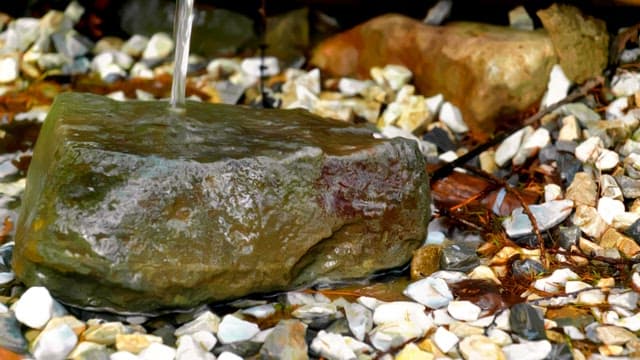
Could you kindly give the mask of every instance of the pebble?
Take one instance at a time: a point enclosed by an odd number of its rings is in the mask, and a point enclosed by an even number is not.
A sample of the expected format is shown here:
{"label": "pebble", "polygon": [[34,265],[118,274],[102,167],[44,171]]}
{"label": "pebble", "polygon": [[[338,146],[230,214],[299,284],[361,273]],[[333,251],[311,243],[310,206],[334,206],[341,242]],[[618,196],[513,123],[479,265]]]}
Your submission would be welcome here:
{"label": "pebble", "polygon": [[149,42],[149,38],[145,36],[139,34],[135,34],[122,44],[122,46],[120,50],[132,57],[140,57],[143,53],[147,46]]}
{"label": "pebble", "polygon": [[231,352],[227,351],[223,352],[217,357],[217,360],[243,360],[243,358]]}
{"label": "pebble", "polygon": [[600,137],[594,136],[587,139],[578,145],[575,150],[575,157],[579,160],[584,163],[589,162],[595,162],[598,158],[601,151],[604,147],[604,145]]}
{"label": "pebble", "polygon": [[382,70],[382,75],[386,82],[392,90],[397,91],[409,82],[413,76],[410,70],[404,66],[390,64],[385,66]]}
{"label": "pebble", "polygon": [[156,62],[161,61],[166,58],[170,55],[174,48],[174,41],[168,34],[164,33],[155,33],[149,40],[142,54],[142,59],[147,61]]}
{"label": "pebble", "polygon": [[543,318],[539,311],[531,305],[524,303],[520,303],[511,307],[511,311],[509,317],[509,323],[511,330],[516,334],[527,340],[541,340],[546,338]]}
{"label": "pebble", "polygon": [[240,65],[241,69],[247,74],[254,77],[259,77],[263,76],[267,77],[277,75],[280,71],[278,60],[277,58],[271,56],[267,56],[263,58],[257,57],[243,59]]}
{"label": "pebble", "polygon": [[464,359],[483,360],[502,360],[506,358],[501,348],[488,337],[481,335],[472,335],[462,339],[459,345],[460,351],[464,358]]}
{"label": "pebble", "polygon": [[571,82],[564,73],[560,65],[555,63],[551,70],[549,81],[547,85],[547,90],[541,102],[541,107],[547,107],[563,99],[567,96],[568,92]]}
{"label": "pebble", "polygon": [[394,360],[432,360],[435,358],[433,354],[422,350],[417,345],[413,343],[408,343],[410,344],[405,345],[401,351],[397,353]]}
{"label": "pebble", "polygon": [[443,353],[449,352],[460,340],[455,334],[449,331],[442,327],[438,327],[433,337],[434,342]]}
{"label": "pebble", "polygon": [[567,268],[562,268],[554,271],[550,276],[538,279],[533,284],[536,289],[550,293],[554,293],[560,291],[560,289],[564,288],[565,283],[570,280],[581,279],[576,273],[571,270]]}
{"label": "pebble", "polygon": [[111,345],[115,344],[116,338],[118,334],[123,334],[127,331],[124,325],[120,322],[107,322],[102,324],[94,325],[90,326],[83,335],[85,340],[95,342],[101,344],[107,345]]}
{"label": "pebble", "polygon": [[465,272],[470,271],[480,264],[480,260],[476,252],[476,245],[469,243],[460,242],[458,243],[451,243],[443,247],[442,254],[440,258],[440,265],[443,270]]}
{"label": "pebble", "polygon": [[140,352],[148,347],[153,343],[162,343],[162,338],[152,335],[137,333],[131,334],[117,334],[115,341],[115,346],[118,351],[125,351],[136,354]]}
{"label": "pebble", "polygon": [[526,127],[515,132],[508,137],[500,144],[496,150],[495,155],[495,163],[500,167],[502,167],[515,156],[520,146],[525,133],[531,132],[534,130],[530,127]]}
{"label": "pebble", "polygon": [[[555,200],[528,207],[536,220],[539,231],[545,231],[559,224],[567,218],[572,213],[573,207],[573,200]],[[522,206],[513,210],[511,216],[505,219],[502,224],[508,236],[514,238],[530,234],[533,232],[533,227],[529,218],[524,212]]]}
{"label": "pebble", "polygon": [[527,12],[524,6],[518,6],[508,12],[509,22],[510,26],[517,29],[523,30],[527,30],[531,31],[534,30],[534,25],[533,21]]}
{"label": "pebble", "polygon": [[240,319],[232,315],[226,315],[219,324],[217,335],[218,339],[222,344],[226,344],[248,340],[257,334],[260,330],[256,324]]}
{"label": "pebble", "polygon": [[197,316],[194,320],[188,322],[176,329],[175,334],[176,336],[180,336],[189,334],[193,334],[202,331],[217,333],[220,323],[220,318],[215,314],[210,311],[206,311],[201,314]]}
{"label": "pebble", "polygon": [[14,81],[18,78],[19,74],[19,57],[15,55],[5,55],[0,58],[0,83],[10,83]]}
{"label": "pebble", "polygon": [[54,328],[44,331],[37,337],[34,343],[32,353],[36,359],[57,360],[62,360],[66,359],[68,354],[74,349],[78,341],[77,336],[69,326],[65,324],[62,324]]}
{"label": "pebble", "polygon": [[599,326],[596,328],[596,332],[598,339],[602,342],[607,345],[623,345],[630,341],[636,341],[637,337],[634,333],[624,328],[616,326],[605,326]]}
{"label": "pebble", "polygon": [[51,318],[53,314],[54,301],[46,288],[42,287],[31,287],[22,295],[15,305],[14,309],[17,320],[30,328],[39,329],[43,328]]}
{"label": "pebble", "polygon": [[110,353],[104,345],[94,343],[85,341],[78,343],[78,344],[68,356],[69,359],[74,360],[109,360]]}
{"label": "pebble", "polygon": [[480,307],[469,301],[463,300],[458,300],[456,301],[450,301],[447,306],[447,310],[451,316],[455,319],[463,321],[472,321],[477,320],[482,310]]}
{"label": "pebble", "polygon": [[603,220],[608,224],[612,224],[614,217],[625,212],[625,207],[624,203],[620,200],[616,200],[612,198],[608,197],[601,197],[598,201],[597,211]]}
{"label": "pebble", "polygon": [[458,107],[448,102],[444,102],[441,107],[439,114],[439,120],[445,124],[451,131],[458,134],[467,132],[469,129],[464,121],[461,113]]}
{"label": "pebble", "polygon": [[273,304],[263,304],[265,305],[260,305],[241,310],[244,315],[249,315],[257,319],[262,319],[267,318],[274,314],[275,314],[276,310]]}
{"label": "pebble", "polygon": [[260,352],[262,357],[268,359],[306,359],[308,350],[305,337],[307,326],[299,320],[281,320],[270,333],[266,338]]}
{"label": "pebble", "polygon": [[112,353],[109,357],[109,360],[140,360],[140,358],[134,354],[124,351],[118,351],[120,352],[116,352]]}
{"label": "pebble", "polygon": [[357,303],[348,303],[344,308],[349,328],[353,334],[355,338],[360,341],[364,340],[366,334],[372,329],[373,325],[373,316],[370,310],[364,306]]}
{"label": "pebble", "polygon": [[586,105],[582,103],[572,103],[561,106],[560,111],[567,115],[574,115],[583,127],[588,128],[600,121],[601,119],[600,115]]}
{"label": "pebble", "polygon": [[600,178],[600,196],[618,200],[623,200],[623,194],[614,177],[607,174],[603,174]]}
{"label": "pebble", "polygon": [[552,351],[552,344],[547,340],[540,340],[508,345],[502,348],[502,350],[507,360],[543,360]]}
{"label": "pebble", "polygon": [[153,343],[151,345],[138,354],[138,360],[174,360],[176,353],[176,349],[163,344]]}
{"label": "pebble", "polygon": [[581,131],[580,126],[576,117],[572,115],[567,115],[562,120],[562,126],[559,131],[557,138],[558,141],[575,141],[581,139]]}
{"label": "pebble", "polygon": [[185,335],[178,338],[175,360],[216,360],[215,356],[195,341],[191,335]]}
{"label": "pebble", "polygon": [[21,331],[20,325],[12,312],[8,312],[8,310],[4,312],[0,312],[0,348],[4,348],[17,353],[25,353],[28,347],[28,344]]}
{"label": "pebble", "polygon": [[624,71],[620,73],[615,75],[611,81],[611,92],[618,97],[631,96],[640,90],[640,72],[634,72]]}
{"label": "pebble", "polygon": [[310,347],[314,352],[330,360],[353,360],[357,359],[355,352],[349,347],[341,335],[326,332],[322,329],[313,340]]}
{"label": "pebble", "polygon": [[529,134],[522,140],[522,144],[519,148],[512,161],[514,165],[519,166],[524,164],[526,160],[535,155],[540,149],[544,147],[550,143],[550,135],[548,130],[544,127],[540,127],[533,132]]}
{"label": "pebble", "polygon": [[603,149],[599,154],[595,162],[596,168],[602,171],[609,171],[613,169],[618,165],[619,161],[619,157],[618,153],[607,149]]}
{"label": "pebble", "polygon": [[444,280],[428,277],[413,283],[412,283],[405,289],[404,294],[423,305],[424,305],[432,309],[439,309],[448,305],[451,300],[453,300],[453,295],[447,284]]}
{"label": "pebble", "polygon": [[573,223],[579,227],[581,231],[592,238],[599,239],[606,230],[608,226],[604,219],[603,220],[596,208],[584,205],[577,205],[573,218]]}
{"label": "pebble", "polygon": [[401,320],[400,321],[390,322],[375,327],[369,335],[369,340],[374,347],[380,351],[387,351],[391,348],[399,346],[405,343],[409,340],[421,337],[425,334],[425,330],[415,325],[412,321]]}

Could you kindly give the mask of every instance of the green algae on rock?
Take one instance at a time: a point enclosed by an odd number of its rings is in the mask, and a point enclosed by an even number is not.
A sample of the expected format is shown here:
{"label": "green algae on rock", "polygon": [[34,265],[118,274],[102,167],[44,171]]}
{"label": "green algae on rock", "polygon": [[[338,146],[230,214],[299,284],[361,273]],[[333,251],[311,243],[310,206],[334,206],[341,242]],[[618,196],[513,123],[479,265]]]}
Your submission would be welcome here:
{"label": "green algae on rock", "polygon": [[17,230],[13,264],[16,274],[27,286],[44,285],[61,301],[84,307],[134,313],[185,307],[257,293],[293,288],[322,280],[341,280],[360,277],[406,263],[425,237],[429,211],[429,189],[424,160],[415,143],[404,139],[376,140],[368,129],[317,117],[301,110],[263,110],[188,102],[184,114],[172,113],[164,102],[119,102],[90,94],[64,93],[57,98],[43,126],[30,167]]}

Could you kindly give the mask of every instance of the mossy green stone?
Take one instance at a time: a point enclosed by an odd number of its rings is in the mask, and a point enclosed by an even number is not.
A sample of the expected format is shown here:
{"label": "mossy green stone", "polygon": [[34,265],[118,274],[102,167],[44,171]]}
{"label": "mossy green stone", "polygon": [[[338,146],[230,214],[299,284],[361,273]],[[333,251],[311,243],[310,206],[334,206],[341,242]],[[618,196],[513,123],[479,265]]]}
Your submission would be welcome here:
{"label": "mossy green stone", "polygon": [[248,294],[288,289],[323,280],[340,280],[361,277],[406,263],[424,238],[429,214],[429,186],[423,158],[414,142],[402,139],[376,140],[368,129],[321,118],[301,110],[269,110],[188,102],[184,113],[170,111],[167,102],[119,102],[91,94],[66,93],[58,96],[43,126],[32,158],[17,231],[13,265],[17,276],[29,286],[44,285],[63,302],[84,307],[124,312],[141,312],[190,307],[207,302],[237,298]]}

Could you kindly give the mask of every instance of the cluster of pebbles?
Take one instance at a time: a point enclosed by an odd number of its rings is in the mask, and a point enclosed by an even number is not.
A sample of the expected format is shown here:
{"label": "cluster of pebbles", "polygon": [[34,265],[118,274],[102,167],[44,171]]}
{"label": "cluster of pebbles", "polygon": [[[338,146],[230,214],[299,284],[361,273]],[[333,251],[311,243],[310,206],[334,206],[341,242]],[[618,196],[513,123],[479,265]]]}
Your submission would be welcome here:
{"label": "cluster of pebbles", "polygon": [[[593,97],[565,105],[544,117],[538,127],[528,126],[516,132],[495,148],[480,154],[476,162],[486,172],[505,176],[514,168],[530,164],[537,156],[538,170],[559,183],[545,183],[543,201],[528,207],[539,231],[557,245],[555,253],[541,253],[529,216],[520,207],[502,221],[504,232],[513,241],[488,258],[477,256],[476,248],[483,238],[446,228],[442,217],[431,222],[425,246],[440,249],[434,272],[413,281],[404,290],[405,301],[384,301],[367,296],[330,298],[319,292],[290,292],[265,300],[242,299],[221,307],[206,306],[184,313],[155,317],[95,314],[61,305],[42,287],[25,288],[14,279],[10,262],[13,245],[10,241],[0,248],[0,359],[59,359],[160,360],[265,358],[274,359],[324,358],[329,359],[619,359],[640,357],[638,293],[640,282],[640,232],[640,73],[621,70],[612,79],[607,108],[601,110]],[[322,80],[320,70],[281,69],[275,58],[213,59],[191,56],[189,82],[210,97],[193,100],[233,103],[256,101],[258,82],[263,78],[270,103],[281,108],[304,108],[319,115],[377,126],[382,137],[402,136],[417,141],[429,161],[452,161],[468,150],[454,145],[469,131],[458,109],[439,95],[425,98],[411,84],[412,72],[397,64],[371,69],[371,80],[341,79]],[[170,35],[159,33],[149,38],[136,34],[129,39],[105,38],[95,44],[72,28],[84,11],[75,1],[64,12],[52,11],[42,18],[0,19],[0,93],[14,90],[26,81],[48,74],[96,74],[105,82],[133,78],[152,78],[172,71],[170,58],[174,45]],[[503,302],[471,301],[458,296],[461,285],[482,284],[485,289],[499,289],[508,276],[531,282],[514,306]],[[23,154],[0,155],[0,204],[3,209],[20,196],[24,183],[12,161]],[[565,98],[571,85],[559,66],[555,67],[542,105],[548,105]],[[45,119],[47,107],[16,115],[13,121]],[[582,269],[593,264],[610,268],[609,276],[584,276]],[[136,99],[151,100],[154,96],[139,89]],[[122,101],[128,100],[122,91],[108,95]]]}

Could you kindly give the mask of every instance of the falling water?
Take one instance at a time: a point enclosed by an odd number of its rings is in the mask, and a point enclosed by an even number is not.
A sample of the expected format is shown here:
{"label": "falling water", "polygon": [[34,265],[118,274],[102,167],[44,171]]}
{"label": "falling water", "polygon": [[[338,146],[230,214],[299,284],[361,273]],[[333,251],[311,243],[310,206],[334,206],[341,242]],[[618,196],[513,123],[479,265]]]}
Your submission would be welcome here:
{"label": "falling water", "polygon": [[179,110],[184,108],[186,88],[186,81],[188,62],[188,58],[193,17],[193,6],[194,0],[178,0],[178,4],[176,8],[174,23],[174,36],[176,45],[175,50],[173,79],[170,103],[173,110]]}

